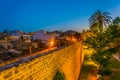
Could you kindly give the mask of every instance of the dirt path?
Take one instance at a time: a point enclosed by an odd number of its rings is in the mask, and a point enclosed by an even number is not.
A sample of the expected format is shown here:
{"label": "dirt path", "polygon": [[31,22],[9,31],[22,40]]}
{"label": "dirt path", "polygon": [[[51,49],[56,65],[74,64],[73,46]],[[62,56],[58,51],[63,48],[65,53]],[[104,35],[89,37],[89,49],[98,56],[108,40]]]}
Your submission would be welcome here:
{"label": "dirt path", "polygon": [[116,72],[120,71],[120,68],[116,69],[114,68],[110,69],[115,72]]}
{"label": "dirt path", "polygon": [[120,59],[118,54],[113,55],[114,58],[120,62]]}

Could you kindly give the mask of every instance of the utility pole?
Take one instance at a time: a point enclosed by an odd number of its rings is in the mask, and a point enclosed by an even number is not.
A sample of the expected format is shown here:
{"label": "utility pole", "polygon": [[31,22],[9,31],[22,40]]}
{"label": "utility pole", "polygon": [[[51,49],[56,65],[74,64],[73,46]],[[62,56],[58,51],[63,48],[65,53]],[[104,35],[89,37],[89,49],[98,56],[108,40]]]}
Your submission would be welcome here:
{"label": "utility pole", "polygon": [[32,52],[32,48],[30,44],[29,51],[30,55]]}

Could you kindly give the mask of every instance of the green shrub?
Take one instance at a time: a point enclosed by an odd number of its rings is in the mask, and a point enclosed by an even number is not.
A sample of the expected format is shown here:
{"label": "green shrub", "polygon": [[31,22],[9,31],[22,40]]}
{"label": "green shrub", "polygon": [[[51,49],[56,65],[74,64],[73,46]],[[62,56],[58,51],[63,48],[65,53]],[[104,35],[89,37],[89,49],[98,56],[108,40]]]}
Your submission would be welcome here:
{"label": "green shrub", "polygon": [[55,75],[53,80],[66,80],[65,75],[65,74],[61,72],[58,70],[57,69],[56,75]]}
{"label": "green shrub", "polygon": [[108,69],[101,69],[103,70],[99,70],[99,74],[103,76],[111,75],[113,73]]}

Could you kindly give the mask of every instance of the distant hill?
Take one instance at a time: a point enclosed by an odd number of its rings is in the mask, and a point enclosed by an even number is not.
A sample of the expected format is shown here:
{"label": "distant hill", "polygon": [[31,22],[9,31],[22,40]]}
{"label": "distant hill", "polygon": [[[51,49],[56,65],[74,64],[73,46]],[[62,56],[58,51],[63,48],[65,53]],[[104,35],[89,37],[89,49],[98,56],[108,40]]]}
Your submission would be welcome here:
{"label": "distant hill", "polygon": [[69,30],[68,30],[64,32],[64,35],[66,35],[74,33],[79,33],[77,31]]}

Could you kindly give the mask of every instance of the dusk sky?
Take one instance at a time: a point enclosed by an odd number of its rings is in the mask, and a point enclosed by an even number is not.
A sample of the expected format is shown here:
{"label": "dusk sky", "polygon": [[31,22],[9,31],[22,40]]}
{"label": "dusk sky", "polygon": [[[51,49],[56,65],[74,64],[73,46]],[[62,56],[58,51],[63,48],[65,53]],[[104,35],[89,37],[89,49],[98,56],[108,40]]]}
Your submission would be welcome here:
{"label": "dusk sky", "polygon": [[0,0],[0,31],[3,31],[4,29],[11,30],[22,30],[27,32],[32,31],[43,30],[47,30],[51,31],[56,30],[73,30],[80,31],[89,27],[89,23],[88,20],[91,15],[97,10],[100,9],[100,10],[110,12],[112,17],[113,18],[117,16],[120,16],[120,0]]}

